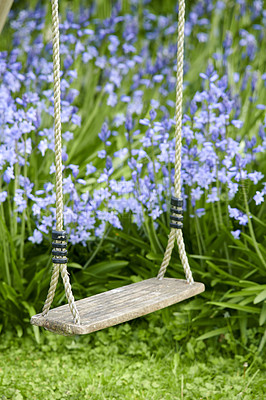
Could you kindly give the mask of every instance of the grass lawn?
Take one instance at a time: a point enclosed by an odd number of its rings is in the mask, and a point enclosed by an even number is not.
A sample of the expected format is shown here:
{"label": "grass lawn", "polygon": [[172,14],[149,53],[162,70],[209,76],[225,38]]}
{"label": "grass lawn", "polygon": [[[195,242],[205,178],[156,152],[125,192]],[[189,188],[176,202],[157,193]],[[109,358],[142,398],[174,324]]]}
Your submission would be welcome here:
{"label": "grass lawn", "polygon": [[[17,400],[28,399],[65,399],[69,400],[94,399],[152,399],[156,400],[193,399],[253,399],[264,400],[266,380],[265,368],[262,357],[252,356],[248,351],[241,355],[225,355],[226,344],[222,344],[221,339],[210,343],[196,340],[192,336],[187,344],[181,345],[171,337],[166,339],[167,333],[163,328],[151,326],[147,329],[143,329],[142,320],[82,337],[62,337],[46,332],[41,332],[39,345],[30,337],[15,339],[11,333],[1,336],[0,355],[0,398]],[[248,359],[248,366],[243,366]]]}

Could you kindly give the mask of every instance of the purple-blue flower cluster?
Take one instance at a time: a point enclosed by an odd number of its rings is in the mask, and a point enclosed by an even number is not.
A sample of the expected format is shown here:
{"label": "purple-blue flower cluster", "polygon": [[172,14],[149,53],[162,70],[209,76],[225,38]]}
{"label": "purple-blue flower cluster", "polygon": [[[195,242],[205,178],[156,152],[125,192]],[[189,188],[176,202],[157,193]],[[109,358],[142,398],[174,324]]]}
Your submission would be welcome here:
{"label": "purple-blue flower cluster", "polygon": [[[131,1],[131,13],[121,15],[119,4],[114,6],[110,18],[103,20],[97,19],[92,8],[77,15],[69,11],[60,25],[60,47],[62,58],[61,85],[62,110],[64,222],[72,244],[81,243],[85,246],[88,241],[104,235],[108,224],[122,230],[121,216],[128,212],[140,228],[147,217],[157,220],[167,209],[166,200],[173,192],[175,149],[174,130],[177,14],[167,17],[153,14],[147,3],[143,10],[143,25],[135,15],[135,1]],[[182,191],[186,209],[191,217],[201,217],[221,203],[226,205],[224,217],[230,217],[233,238],[238,238],[249,217],[236,202],[247,182],[253,188],[247,200],[254,206],[263,204],[266,191],[263,172],[259,170],[258,160],[265,154],[266,143],[263,95],[266,80],[258,68],[259,42],[264,38],[266,13],[260,1],[251,5],[244,0],[237,1],[234,6],[234,14],[239,26],[238,34],[228,31],[209,56],[199,68],[190,64],[190,54],[206,47],[210,38],[213,18],[222,19],[226,1],[198,1],[188,14],[185,29],[186,36],[182,162]],[[13,213],[17,213],[18,221],[31,218],[35,223],[28,240],[34,243],[41,243],[44,237],[55,227],[54,144],[53,130],[52,47],[49,34],[44,28],[44,8],[33,11],[21,11],[12,21],[14,50],[0,52],[0,203],[11,202]],[[97,107],[95,122],[97,134],[91,134],[93,106]],[[80,134],[91,137],[91,145],[84,149]],[[74,149],[79,147],[84,157],[82,161],[76,162]],[[253,29],[244,29],[244,12]],[[198,71],[190,82],[191,70]],[[88,123],[89,129],[81,131]],[[89,100],[83,104],[84,97]]]}

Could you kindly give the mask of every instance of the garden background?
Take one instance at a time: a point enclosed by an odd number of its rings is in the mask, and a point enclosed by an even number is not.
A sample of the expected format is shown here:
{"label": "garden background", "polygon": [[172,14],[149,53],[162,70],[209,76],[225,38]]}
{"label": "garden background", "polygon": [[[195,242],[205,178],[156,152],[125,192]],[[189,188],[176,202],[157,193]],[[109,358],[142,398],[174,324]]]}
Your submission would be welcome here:
{"label": "garden background", "polygon": [[[186,8],[182,167],[182,181],[185,206],[183,229],[188,256],[194,279],[206,283],[206,292],[192,299],[140,319],[84,337],[58,337],[29,325],[30,317],[41,310],[48,289],[51,272],[51,231],[55,223],[52,56],[50,3],[33,1],[15,1],[0,39],[0,331],[0,394],[3,399],[226,399],[263,399],[266,383],[265,369],[266,273],[265,205],[266,91],[266,8],[263,1],[189,1]],[[160,266],[169,233],[169,200],[173,190],[175,82],[178,4],[174,1],[131,0],[114,2],[60,1],[60,35],[64,182],[64,220],[69,239],[69,270],[75,299],[155,276]],[[169,277],[184,278],[176,248],[167,272]],[[63,287],[61,281],[56,292],[54,307],[65,302]]]}

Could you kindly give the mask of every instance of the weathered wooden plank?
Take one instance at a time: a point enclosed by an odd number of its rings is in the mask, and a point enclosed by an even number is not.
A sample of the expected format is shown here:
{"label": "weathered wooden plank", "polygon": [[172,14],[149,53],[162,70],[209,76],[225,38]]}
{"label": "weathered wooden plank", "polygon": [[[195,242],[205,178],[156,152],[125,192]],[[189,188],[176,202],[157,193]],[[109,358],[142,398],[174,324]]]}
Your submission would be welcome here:
{"label": "weathered wooden plank", "polygon": [[80,334],[86,334],[118,324],[150,313],[179,302],[198,294],[205,290],[204,284],[196,282],[190,285],[184,280],[169,278],[165,278],[161,281],[155,278],[146,280],[102,293],[77,301],[76,305],[80,315],[81,325],[74,324],[68,305],[58,307],[49,311],[48,315],[44,317],[40,314],[36,315],[31,318],[31,323],[44,328],[53,332],[67,335]]}
{"label": "weathered wooden plank", "polygon": [[0,35],[6,20],[8,14],[13,2],[13,0],[0,0]]}

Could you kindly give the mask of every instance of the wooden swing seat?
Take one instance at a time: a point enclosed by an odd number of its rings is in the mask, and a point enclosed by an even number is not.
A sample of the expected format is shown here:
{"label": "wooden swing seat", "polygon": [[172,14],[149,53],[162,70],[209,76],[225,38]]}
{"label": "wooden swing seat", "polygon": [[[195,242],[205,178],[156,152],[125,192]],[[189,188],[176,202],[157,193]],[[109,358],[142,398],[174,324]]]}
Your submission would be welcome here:
{"label": "wooden swing seat", "polygon": [[133,319],[153,312],[174,304],[198,294],[205,290],[204,284],[196,282],[192,284],[188,284],[185,280],[170,278],[165,278],[159,281],[156,277],[151,279],[145,280],[92,296],[75,302],[80,316],[80,325],[74,324],[72,315],[67,304],[51,310],[46,316],[38,314],[31,318],[31,323],[44,328],[55,333],[66,335],[86,334],[128,321]]}

